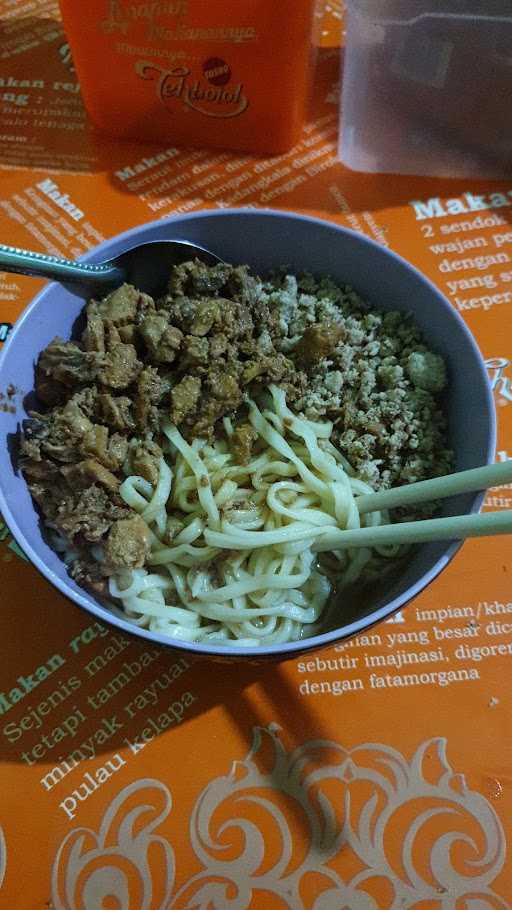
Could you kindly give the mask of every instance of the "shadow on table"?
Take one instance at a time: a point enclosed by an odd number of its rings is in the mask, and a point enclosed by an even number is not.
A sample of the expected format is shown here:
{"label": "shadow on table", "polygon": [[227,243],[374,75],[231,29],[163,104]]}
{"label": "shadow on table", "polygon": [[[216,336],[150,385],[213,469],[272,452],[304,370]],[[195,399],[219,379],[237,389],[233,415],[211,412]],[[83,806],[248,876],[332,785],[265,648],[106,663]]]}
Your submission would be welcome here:
{"label": "shadow on table", "polygon": [[[258,779],[278,792],[288,772],[287,759],[282,760],[281,738],[292,750],[310,741],[327,740],[333,737],[307,699],[300,695],[287,665],[274,663],[190,661],[187,656],[170,648],[154,647],[95,622],[84,624],[83,613],[55,592],[50,613],[47,586],[30,566],[19,565],[19,603],[24,605],[23,621],[6,621],[7,602],[0,629],[4,659],[0,673],[0,763],[17,763],[21,775],[31,767],[44,792],[53,791],[66,777],[66,792],[80,784],[86,771],[93,774],[121,750],[126,759],[133,754],[132,746],[157,748],[157,739],[166,738],[160,745],[171,756],[175,751],[182,763],[187,753],[192,765],[204,763],[209,748],[216,750],[216,737],[230,737],[236,729],[236,744],[228,753],[222,745],[212,767],[216,776],[235,788],[235,768],[264,767]],[[300,799],[290,800],[288,809],[301,830],[309,831]],[[168,782],[161,751],[155,762],[164,783]],[[66,643],[77,642],[78,653],[72,657]],[[159,701],[151,703],[148,693],[153,688]],[[144,743],[144,729],[154,740]],[[160,690],[155,681],[159,679],[166,690]],[[214,710],[215,718],[206,718]]]}
{"label": "shadow on table", "polygon": [[[290,683],[289,664],[256,660],[220,662],[200,660],[168,647],[156,646],[96,621],[57,592],[31,566],[4,551],[3,587],[0,632],[4,657],[0,671],[0,761],[30,765],[57,764],[71,755],[77,762],[91,758],[101,765],[101,756],[126,747],[125,739],[137,738],[149,721],[166,713],[169,721],[160,723],[154,735],[165,734],[171,742],[193,720],[221,706],[228,723],[237,727],[249,749],[253,728],[274,722],[282,726],[290,739],[298,742],[327,735],[308,703]],[[23,608],[22,622],[17,612]]]}
{"label": "shadow on table", "polygon": [[[133,639],[110,634],[104,641],[129,646],[106,668],[101,668],[98,655],[88,654],[90,671],[95,671],[91,681],[87,680],[87,670],[76,660],[55,672],[55,683],[49,679],[27,696],[27,701],[6,711],[5,690],[0,696],[0,762],[18,763],[20,770],[36,765],[34,772],[45,792],[52,791],[66,777],[66,791],[81,784],[84,772],[94,773],[122,749],[127,760],[135,748],[157,748],[156,740],[165,735],[165,748],[171,756],[174,750],[183,762],[185,748],[191,763],[203,763],[208,749],[216,750],[216,736],[228,736],[236,729],[237,743],[228,754],[223,746],[212,765],[215,780],[228,780],[235,791],[236,767],[245,768],[244,774],[256,774],[260,784],[278,793],[286,786],[289,767],[283,748],[294,749],[308,743],[322,741],[324,751],[332,735],[307,699],[300,695],[284,664],[213,663],[202,661],[189,667],[189,660],[171,649],[150,649]],[[165,692],[159,692],[158,702],[139,711],[135,706],[158,677],[164,682],[166,671],[170,678],[180,673]],[[295,799],[286,799],[288,810],[299,828],[310,834],[300,795],[302,785],[295,785]],[[15,648],[18,655],[26,651],[26,625],[13,623],[13,634],[3,640],[3,649]],[[127,668],[136,673],[144,655],[159,653],[158,657],[133,680]],[[66,700],[50,713],[41,715],[53,702],[56,692],[66,696]],[[98,708],[100,700],[108,695],[109,701],[97,710],[90,711],[87,692]],[[156,763],[165,784],[167,780],[161,753]],[[30,685],[30,675],[19,675],[17,686]],[[73,677],[84,683],[78,692],[71,691]],[[144,744],[144,729],[155,740]],[[98,744],[97,737],[101,732],[106,739],[105,744]],[[215,722],[206,719],[211,710],[216,712]],[[171,725],[162,730],[163,718]],[[44,665],[47,671],[52,666],[51,659]],[[126,712],[126,705],[130,705],[131,719]],[[122,687],[114,696],[112,688]]]}

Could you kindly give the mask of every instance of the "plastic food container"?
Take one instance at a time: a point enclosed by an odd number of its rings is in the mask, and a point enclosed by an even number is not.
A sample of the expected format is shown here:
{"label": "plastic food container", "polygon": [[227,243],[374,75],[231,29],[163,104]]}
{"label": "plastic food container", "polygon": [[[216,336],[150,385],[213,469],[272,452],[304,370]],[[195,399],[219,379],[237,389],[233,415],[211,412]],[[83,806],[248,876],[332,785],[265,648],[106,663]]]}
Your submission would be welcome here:
{"label": "plastic food container", "polygon": [[102,132],[117,137],[203,147],[221,147],[253,152],[279,153],[288,150],[300,137],[308,95],[314,0],[194,0],[160,0],[146,3],[139,0],[60,0],[61,11],[87,110],[94,125]]}
{"label": "plastic food container", "polygon": [[340,159],[348,166],[359,171],[459,177],[505,177],[512,176],[512,0],[347,0],[347,29],[341,110]]}

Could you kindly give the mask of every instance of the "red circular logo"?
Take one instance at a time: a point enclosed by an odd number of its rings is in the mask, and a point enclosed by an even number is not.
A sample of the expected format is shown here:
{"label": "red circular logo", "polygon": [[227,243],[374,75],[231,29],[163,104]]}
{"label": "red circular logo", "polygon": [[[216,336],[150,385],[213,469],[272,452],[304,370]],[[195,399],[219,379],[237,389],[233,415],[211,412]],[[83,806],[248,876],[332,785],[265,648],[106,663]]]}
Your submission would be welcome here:
{"label": "red circular logo", "polygon": [[205,61],[203,65],[203,73],[206,79],[212,84],[216,86],[221,86],[227,84],[231,77],[231,70],[228,64],[223,59],[212,57]]}

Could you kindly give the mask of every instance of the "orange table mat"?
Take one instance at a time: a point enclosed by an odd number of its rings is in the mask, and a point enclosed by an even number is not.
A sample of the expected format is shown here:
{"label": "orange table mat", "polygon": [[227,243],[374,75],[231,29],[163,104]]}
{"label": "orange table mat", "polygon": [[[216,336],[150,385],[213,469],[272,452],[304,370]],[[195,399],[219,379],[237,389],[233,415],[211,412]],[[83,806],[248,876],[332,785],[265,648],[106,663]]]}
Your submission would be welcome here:
{"label": "orange table mat", "polygon": [[[4,524],[0,524],[0,907],[15,910],[169,910],[173,908],[212,910],[495,910],[511,906],[512,866],[507,848],[512,810],[512,697],[509,682],[512,648],[512,563],[509,538],[470,540],[438,580],[395,618],[346,644],[283,664],[221,665],[199,662],[141,644],[96,623],[57,593],[26,561]],[[498,460],[512,458],[512,183],[368,175],[349,172],[337,160],[339,42],[343,31],[341,2],[327,2],[317,15],[317,40],[320,45],[311,115],[299,146],[277,158],[258,159],[234,154],[109,142],[89,128],[55,2],[0,0],[0,223],[3,242],[77,258],[101,240],[137,224],[179,212],[229,206],[263,206],[309,213],[359,231],[399,252],[435,282],[465,319],[486,359],[499,417]],[[0,342],[43,282],[0,272]],[[485,508],[506,509],[512,505],[510,489],[489,491]]]}

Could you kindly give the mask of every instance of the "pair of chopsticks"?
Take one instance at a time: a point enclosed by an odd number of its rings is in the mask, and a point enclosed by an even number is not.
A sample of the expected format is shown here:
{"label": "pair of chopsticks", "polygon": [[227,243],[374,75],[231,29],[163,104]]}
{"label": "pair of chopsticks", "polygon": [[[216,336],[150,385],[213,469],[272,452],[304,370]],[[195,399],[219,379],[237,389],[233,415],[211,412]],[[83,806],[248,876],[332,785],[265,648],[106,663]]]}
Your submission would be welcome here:
{"label": "pair of chopsticks", "polygon": [[[316,552],[357,547],[367,547],[432,542],[447,539],[463,539],[471,537],[491,536],[512,533],[512,510],[398,523],[351,530],[332,530],[318,538],[313,547]],[[431,501],[471,491],[478,491],[512,482],[512,461],[477,468],[378,492],[356,496],[355,501],[360,514],[383,509],[391,509],[425,501]]]}

